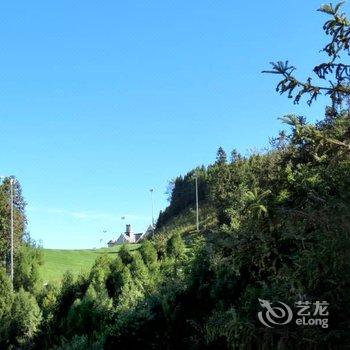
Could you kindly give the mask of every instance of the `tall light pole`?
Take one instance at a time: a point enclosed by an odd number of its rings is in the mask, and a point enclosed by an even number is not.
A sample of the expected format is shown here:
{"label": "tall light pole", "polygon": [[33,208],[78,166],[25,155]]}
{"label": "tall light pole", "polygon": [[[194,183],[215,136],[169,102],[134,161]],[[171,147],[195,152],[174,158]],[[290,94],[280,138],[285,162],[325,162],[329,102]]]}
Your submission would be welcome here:
{"label": "tall light pole", "polygon": [[10,256],[11,264],[11,280],[13,284],[14,272],[14,210],[13,206],[14,202],[14,192],[13,188],[15,181],[13,178],[10,178],[10,191],[11,211],[11,252]]}
{"label": "tall light pole", "polygon": [[195,174],[195,179],[196,195],[196,224],[197,232],[199,232],[199,210],[198,193],[198,176],[196,172]]}
{"label": "tall light pole", "polygon": [[152,189],[150,189],[151,196],[152,208],[152,226],[154,230],[154,203],[153,194],[154,190]]}
{"label": "tall light pole", "polygon": [[[11,178],[10,179],[10,247],[10,274],[12,283],[13,283],[14,273],[14,189],[15,179]],[[0,179],[6,179],[6,177],[0,175]]]}

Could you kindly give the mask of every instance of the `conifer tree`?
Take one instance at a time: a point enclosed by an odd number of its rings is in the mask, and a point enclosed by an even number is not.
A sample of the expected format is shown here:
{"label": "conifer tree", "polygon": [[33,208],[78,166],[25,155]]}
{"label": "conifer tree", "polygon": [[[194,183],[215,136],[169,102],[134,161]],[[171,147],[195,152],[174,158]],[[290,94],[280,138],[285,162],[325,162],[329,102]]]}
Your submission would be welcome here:
{"label": "conifer tree", "polygon": [[221,164],[226,164],[227,162],[227,157],[226,153],[222,147],[219,147],[218,151],[217,152],[216,160],[216,164],[223,165]]}

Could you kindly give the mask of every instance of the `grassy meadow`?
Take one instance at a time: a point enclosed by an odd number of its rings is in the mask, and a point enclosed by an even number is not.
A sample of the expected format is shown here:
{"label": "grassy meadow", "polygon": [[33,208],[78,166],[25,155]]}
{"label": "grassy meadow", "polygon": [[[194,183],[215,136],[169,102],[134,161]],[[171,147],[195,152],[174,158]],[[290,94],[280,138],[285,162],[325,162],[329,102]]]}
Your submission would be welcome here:
{"label": "grassy meadow", "polygon": [[[120,250],[121,246],[117,246],[109,248],[89,249],[74,250],[60,249],[42,249],[43,259],[43,263],[40,267],[40,273],[43,283],[52,282],[59,282],[66,271],[70,271],[75,276],[82,272],[88,272],[98,257],[104,254],[109,254],[113,256],[115,254]],[[138,249],[138,244],[129,245],[129,249],[132,250]]]}

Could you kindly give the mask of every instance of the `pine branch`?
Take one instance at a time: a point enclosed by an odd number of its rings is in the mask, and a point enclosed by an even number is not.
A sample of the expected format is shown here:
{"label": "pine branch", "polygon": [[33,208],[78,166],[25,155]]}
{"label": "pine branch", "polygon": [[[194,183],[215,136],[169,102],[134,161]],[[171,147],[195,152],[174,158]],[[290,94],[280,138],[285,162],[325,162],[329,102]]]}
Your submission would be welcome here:
{"label": "pine branch", "polygon": [[[331,36],[331,42],[324,47],[322,51],[326,52],[332,59],[328,62],[322,63],[314,67],[313,71],[321,80],[329,80],[329,86],[322,86],[313,84],[310,76],[306,81],[299,81],[293,74],[295,67],[289,65],[288,61],[284,62],[280,61],[271,63],[273,69],[262,71],[265,73],[281,75],[282,79],[276,87],[276,91],[282,94],[286,93],[289,98],[293,99],[294,103],[298,104],[303,96],[308,96],[307,104],[311,105],[317,98],[321,94],[329,96],[332,102],[332,113],[329,115],[336,116],[337,107],[341,105],[343,100],[350,96],[350,65],[341,63],[337,63],[334,61],[340,57],[340,52],[344,52],[350,55],[350,22],[344,13],[340,12],[343,1],[334,6],[331,4],[323,6],[318,10],[333,17],[325,23],[323,27],[326,34]],[[331,79],[328,77],[334,74]]]}

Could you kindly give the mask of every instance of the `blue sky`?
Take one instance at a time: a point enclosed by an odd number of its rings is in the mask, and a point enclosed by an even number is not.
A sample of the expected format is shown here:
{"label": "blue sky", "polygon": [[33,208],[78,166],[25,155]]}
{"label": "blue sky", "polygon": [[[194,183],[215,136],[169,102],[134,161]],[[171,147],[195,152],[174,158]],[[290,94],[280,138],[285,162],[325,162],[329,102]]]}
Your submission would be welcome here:
{"label": "blue sky", "polygon": [[256,1],[246,2],[222,1],[59,1],[13,1],[0,4],[1,55],[0,62],[1,174],[14,174],[21,182],[26,200],[30,234],[36,240],[42,239],[45,248],[93,248],[118,235],[125,228],[120,216],[125,216],[137,232],[144,230],[151,219],[150,188],[154,188],[155,210],[159,211],[167,205],[165,191],[169,180],[199,165],[213,162],[218,147],[223,146],[228,153],[235,147],[243,153],[268,146],[268,136],[274,136],[282,126],[277,118],[289,113],[303,114],[313,121],[322,117],[325,100],[310,108],[304,102],[295,107],[285,96],[280,97],[275,91],[276,77],[261,74],[270,61],[287,59],[298,67],[298,75],[304,79],[316,63],[320,63],[324,56],[318,52],[326,41],[321,28],[326,16],[315,11],[321,2],[312,0]]}

